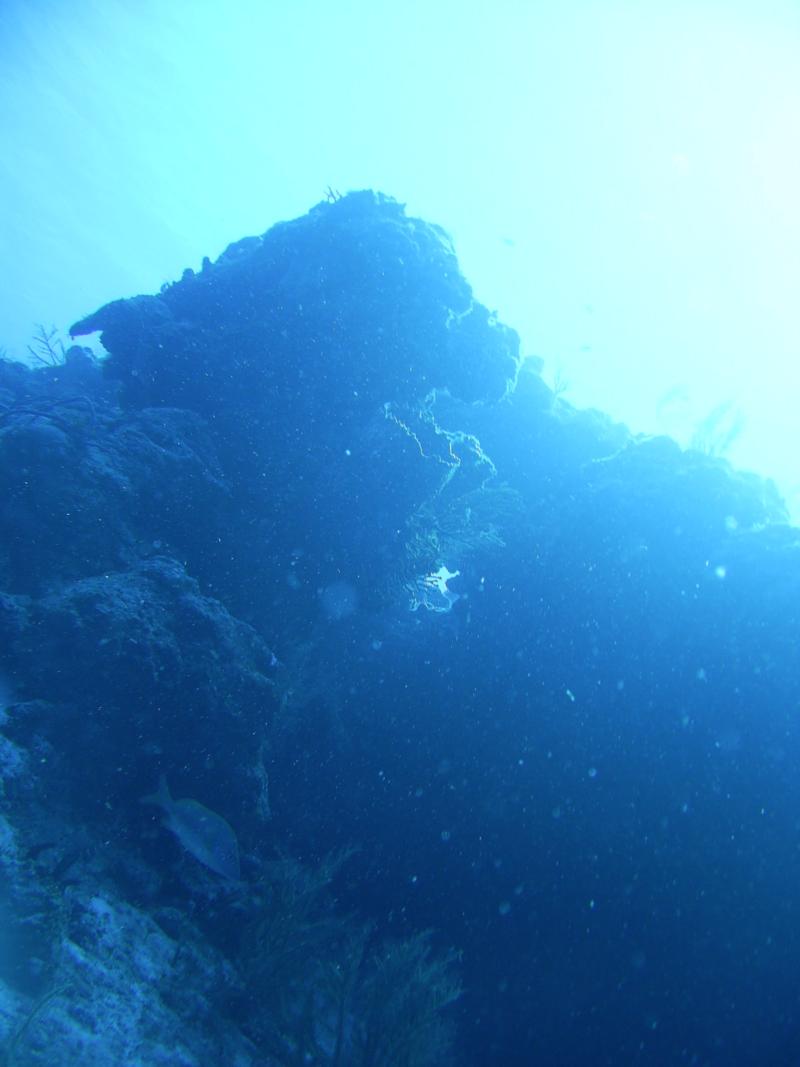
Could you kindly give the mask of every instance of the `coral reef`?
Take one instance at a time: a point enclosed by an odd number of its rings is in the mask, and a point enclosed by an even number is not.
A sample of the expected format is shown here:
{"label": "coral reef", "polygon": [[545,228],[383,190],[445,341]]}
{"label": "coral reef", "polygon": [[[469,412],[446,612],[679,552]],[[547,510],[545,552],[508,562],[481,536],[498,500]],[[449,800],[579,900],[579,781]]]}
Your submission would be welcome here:
{"label": "coral reef", "polygon": [[[547,388],[532,360],[521,367],[518,336],[473,298],[445,234],[378,193],[332,194],[305,216],[239,242],[157,294],[113,302],[75,325],[75,337],[101,331],[105,358],[40,331],[34,367],[0,361],[0,1052],[11,1066],[128,1065],[407,1067],[448,1063],[795,1062],[795,920],[797,761],[795,651],[800,634],[798,538],[772,485],[663,438],[639,438],[596,411],[577,411]],[[236,841],[241,868],[211,863],[196,821],[168,836],[141,800],[161,777]]]}

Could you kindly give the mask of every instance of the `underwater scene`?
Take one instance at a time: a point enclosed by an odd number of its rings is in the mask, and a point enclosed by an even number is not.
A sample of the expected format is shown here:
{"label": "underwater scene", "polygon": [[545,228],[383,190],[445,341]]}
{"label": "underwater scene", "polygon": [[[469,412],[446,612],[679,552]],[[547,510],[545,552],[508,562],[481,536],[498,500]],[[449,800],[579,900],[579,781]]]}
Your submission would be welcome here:
{"label": "underwater scene", "polygon": [[[281,216],[266,197],[256,206],[263,228],[237,232],[238,205],[208,200],[228,242],[162,281],[116,289],[126,249],[84,257],[77,217],[89,202],[63,189],[64,235],[50,225],[42,171],[33,170],[29,241],[43,251],[35,271],[22,251],[24,215],[8,211],[0,370],[0,1066],[5,1067],[560,1067],[650,1065],[789,1067],[800,1062],[800,535],[783,485],[730,459],[746,417],[724,390],[685,440],[589,403],[475,287],[450,227],[402,199],[402,184],[320,182],[301,210]],[[90,92],[103,17],[138,26],[134,5],[75,3],[79,25],[97,24],[80,67],[75,34],[63,37],[73,78],[51,98],[70,129],[63,102]],[[4,14],[7,54],[44,47],[66,9],[58,3]],[[18,343],[39,270],[44,294],[63,287],[76,314],[62,323],[60,303]],[[660,393],[659,417],[686,394],[681,384]],[[0,187],[12,191],[26,183],[6,161]],[[148,230],[130,253],[141,264]],[[6,66],[3,93],[20,87]],[[125,216],[133,190],[112,207]]]}

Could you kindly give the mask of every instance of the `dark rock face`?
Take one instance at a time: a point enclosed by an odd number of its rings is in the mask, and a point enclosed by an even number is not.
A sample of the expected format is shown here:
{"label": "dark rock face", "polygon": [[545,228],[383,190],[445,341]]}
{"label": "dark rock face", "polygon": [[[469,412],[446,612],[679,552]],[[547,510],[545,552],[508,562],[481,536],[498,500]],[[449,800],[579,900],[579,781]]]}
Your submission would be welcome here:
{"label": "dark rock face", "polygon": [[107,367],[138,405],[162,404],[190,408],[218,418],[231,401],[279,421],[288,402],[295,429],[314,416],[338,423],[348,412],[369,411],[388,401],[419,401],[434,388],[445,388],[465,401],[499,399],[516,373],[519,340],[514,332],[491,321],[488,310],[473,301],[447,236],[438,228],[408,217],[395,201],[367,191],[321,204],[301,219],[275,226],[262,237],[238,241],[198,275],[189,274],[157,296],[116,301],[71,328],[74,337],[100,330],[111,356]]}
{"label": "dark rock face", "polygon": [[[0,364],[0,928],[18,929],[0,951],[0,1033],[7,1062],[89,1064],[446,1063],[452,1040],[441,1013],[457,995],[446,946],[465,951],[459,1063],[679,1062],[688,1053],[707,1063],[792,1062],[792,987],[785,964],[799,946],[786,884],[794,881],[795,740],[798,541],[771,486],[661,438],[638,440],[597,412],[578,412],[556,399],[530,364],[520,368],[517,336],[472,299],[445,233],[369,191],[320,204],[306,216],[239,243],[157,295],[114,301],[72,328],[75,336],[101,331],[107,360],[73,346],[63,362],[34,369]],[[234,827],[242,856],[242,885],[222,885],[171,840],[139,801],[160,776]],[[325,895],[339,865],[322,857],[356,845],[331,900]],[[432,928],[437,951],[410,935]],[[769,941],[785,954],[773,967],[764,948]],[[414,1050],[393,1061],[388,1047]],[[747,929],[729,920],[747,910]]]}
{"label": "dark rock face", "polygon": [[64,366],[30,371],[12,364],[0,365],[0,387],[6,398],[0,414],[0,473],[4,490],[0,513],[0,580],[5,590],[35,592],[55,581],[95,574],[100,570],[125,565],[171,542],[182,552],[200,529],[213,527],[215,513],[225,493],[219,465],[209,434],[199,417],[190,412],[164,408],[123,411],[116,402],[116,389],[109,388],[100,368],[82,349],[72,348]]}

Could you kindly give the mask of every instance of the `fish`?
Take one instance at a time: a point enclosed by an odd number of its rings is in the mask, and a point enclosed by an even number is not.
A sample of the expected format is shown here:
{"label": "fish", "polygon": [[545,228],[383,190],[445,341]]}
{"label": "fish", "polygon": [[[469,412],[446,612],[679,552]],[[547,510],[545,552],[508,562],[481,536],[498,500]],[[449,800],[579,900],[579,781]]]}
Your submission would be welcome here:
{"label": "fish", "polygon": [[165,776],[161,775],[157,792],[141,797],[141,803],[157,805],[166,813],[162,824],[175,835],[183,847],[202,864],[219,875],[232,881],[240,881],[240,864],[237,838],[233,829],[225,819],[196,800],[186,798],[176,800],[172,798]]}

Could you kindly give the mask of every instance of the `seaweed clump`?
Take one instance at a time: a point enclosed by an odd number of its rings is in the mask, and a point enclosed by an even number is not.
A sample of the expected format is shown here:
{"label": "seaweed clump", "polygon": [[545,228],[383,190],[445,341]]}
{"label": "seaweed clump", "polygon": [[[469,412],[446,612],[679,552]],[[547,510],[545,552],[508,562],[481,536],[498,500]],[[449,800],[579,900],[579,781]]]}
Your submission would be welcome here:
{"label": "seaweed clump", "polygon": [[456,971],[456,952],[434,953],[428,932],[419,933],[397,942],[378,942],[373,927],[337,913],[329,885],[349,853],[329,857],[318,869],[308,869],[288,858],[269,864],[259,890],[260,915],[245,929],[239,961],[246,989],[241,1026],[262,1054],[285,1067],[313,1064],[328,1067],[425,1067],[451,1063],[455,1028],[445,1012],[462,994]]}

